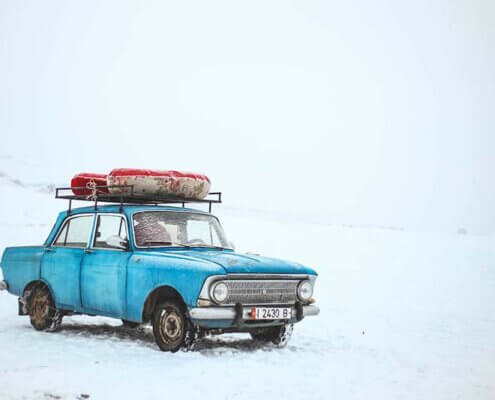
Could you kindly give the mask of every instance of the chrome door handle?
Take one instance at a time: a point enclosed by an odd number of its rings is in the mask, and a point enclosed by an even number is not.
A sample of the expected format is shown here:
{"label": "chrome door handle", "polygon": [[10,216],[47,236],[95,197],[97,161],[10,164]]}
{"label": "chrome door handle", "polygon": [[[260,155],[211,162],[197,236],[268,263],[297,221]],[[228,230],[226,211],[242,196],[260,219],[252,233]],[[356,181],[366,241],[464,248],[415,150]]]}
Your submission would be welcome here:
{"label": "chrome door handle", "polygon": [[92,249],[85,249],[84,252],[88,254],[90,254],[94,252]]}
{"label": "chrome door handle", "polygon": [[54,250],[52,248],[46,247],[44,248],[44,252],[53,252]]}

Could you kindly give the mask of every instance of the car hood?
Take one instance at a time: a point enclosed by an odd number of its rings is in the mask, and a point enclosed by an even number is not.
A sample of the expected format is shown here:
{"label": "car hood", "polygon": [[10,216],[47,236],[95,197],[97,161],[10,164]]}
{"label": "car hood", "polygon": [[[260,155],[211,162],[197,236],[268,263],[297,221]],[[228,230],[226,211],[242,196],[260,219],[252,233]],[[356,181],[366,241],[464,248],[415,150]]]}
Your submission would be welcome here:
{"label": "car hood", "polygon": [[316,272],[312,269],[297,263],[255,255],[242,254],[227,250],[205,249],[186,249],[182,250],[153,252],[176,259],[181,258],[202,262],[214,263],[220,266],[229,274],[241,273],[290,274],[311,274],[316,275]]}

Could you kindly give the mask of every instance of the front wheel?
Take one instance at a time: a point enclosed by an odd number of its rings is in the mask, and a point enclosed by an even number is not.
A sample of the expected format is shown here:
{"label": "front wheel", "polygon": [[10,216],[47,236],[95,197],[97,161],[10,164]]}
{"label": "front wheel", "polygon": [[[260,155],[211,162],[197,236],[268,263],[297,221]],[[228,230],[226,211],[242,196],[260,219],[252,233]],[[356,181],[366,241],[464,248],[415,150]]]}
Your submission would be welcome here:
{"label": "front wheel", "polygon": [[52,297],[49,290],[46,286],[36,286],[29,295],[28,306],[31,325],[37,330],[42,331],[54,331],[60,326],[62,319],[62,315],[56,308]]}
{"label": "front wheel", "polygon": [[183,347],[187,329],[187,322],[183,308],[178,302],[171,300],[160,303],[156,308],[153,317],[153,331],[155,340],[161,351],[177,352],[182,347]]}
{"label": "front wheel", "polygon": [[293,324],[286,324],[274,327],[267,328],[263,328],[249,333],[254,340],[262,341],[271,342],[275,345],[280,348],[285,347],[290,339],[293,331]]}

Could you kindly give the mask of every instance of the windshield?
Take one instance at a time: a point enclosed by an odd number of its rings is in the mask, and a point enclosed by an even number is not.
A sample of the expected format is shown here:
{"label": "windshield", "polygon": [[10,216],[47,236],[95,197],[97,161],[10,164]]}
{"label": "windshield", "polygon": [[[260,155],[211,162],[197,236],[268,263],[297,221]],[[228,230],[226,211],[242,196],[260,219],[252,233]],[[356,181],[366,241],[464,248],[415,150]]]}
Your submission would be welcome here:
{"label": "windshield", "polygon": [[147,211],[134,214],[133,219],[134,233],[136,245],[141,247],[181,246],[190,247],[212,247],[229,248],[228,244],[223,231],[217,219],[210,215],[187,212],[159,211]]}

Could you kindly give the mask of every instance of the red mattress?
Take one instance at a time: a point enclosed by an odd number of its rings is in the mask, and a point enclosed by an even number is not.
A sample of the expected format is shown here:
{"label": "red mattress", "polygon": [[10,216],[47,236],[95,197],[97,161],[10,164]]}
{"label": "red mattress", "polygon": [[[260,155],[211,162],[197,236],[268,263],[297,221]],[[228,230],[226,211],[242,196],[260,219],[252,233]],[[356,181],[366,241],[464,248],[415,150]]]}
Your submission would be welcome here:
{"label": "red mattress", "polygon": [[108,188],[96,188],[96,186],[107,186],[107,174],[91,173],[79,173],[72,178],[71,182],[71,186],[72,190],[75,195],[88,196],[96,194],[108,193]]}

